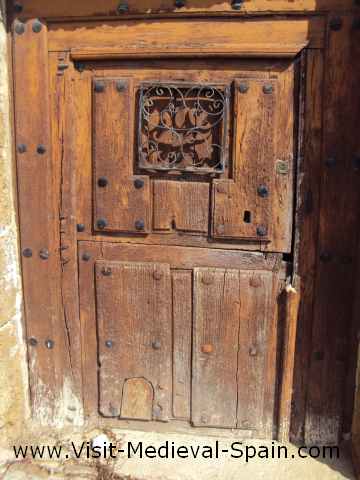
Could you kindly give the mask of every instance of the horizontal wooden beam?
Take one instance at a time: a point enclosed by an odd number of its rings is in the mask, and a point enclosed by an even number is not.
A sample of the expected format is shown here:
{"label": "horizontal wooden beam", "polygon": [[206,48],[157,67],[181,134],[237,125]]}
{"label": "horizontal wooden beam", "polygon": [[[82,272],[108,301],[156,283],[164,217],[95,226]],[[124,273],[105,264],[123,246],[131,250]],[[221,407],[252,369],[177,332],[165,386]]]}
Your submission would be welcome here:
{"label": "horizontal wooden beam", "polygon": [[324,19],[319,17],[296,19],[249,19],[245,20],[233,19],[188,19],[181,22],[171,19],[144,21],[129,20],[120,22],[115,21],[71,24],[61,23],[52,23],[49,32],[49,51],[71,50],[73,58],[96,59],[104,55],[108,58],[116,58],[149,55],[155,57],[174,55],[205,55],[240,56],[294,56],[307,44],[312,48],[322,48],[324,44]]}
{"label": "horizontal wooden beam", "polygon": [[335,10],[343,11],[359,9],[353,0],[245,0],[238,10],[233,8],[231,0],[188,0],[183,8],[175,8],[175,0],[76,0],[63,0],[59,2],[50,2],[46,0],[16,0],[16,5],[22,5],[21,18],[31,17],[54,18],[103,16],[104,17],[119,15],[123,16],[141,14],[174,14],[178,15],[185,14],[230,14],[271,13],[321,12]]}

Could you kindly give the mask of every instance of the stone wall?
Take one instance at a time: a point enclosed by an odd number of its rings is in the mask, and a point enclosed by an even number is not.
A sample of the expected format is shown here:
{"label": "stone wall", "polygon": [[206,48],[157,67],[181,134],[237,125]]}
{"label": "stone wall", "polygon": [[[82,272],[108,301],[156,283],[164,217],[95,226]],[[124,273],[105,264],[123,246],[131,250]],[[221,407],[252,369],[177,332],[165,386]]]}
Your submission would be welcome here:
{"label": "stone wall", "polygon": [[0,146],[0,432],[0,442],[6,442],[7,435],[16,435],[28,414],[28,385],[23,327],[21,283],[18,250],[18,237],[16,221],[16,203],[15,170],[13,160],[10,106],[11,102],[10,95],[9,48],[5,20],[5,0],[0,0]]}

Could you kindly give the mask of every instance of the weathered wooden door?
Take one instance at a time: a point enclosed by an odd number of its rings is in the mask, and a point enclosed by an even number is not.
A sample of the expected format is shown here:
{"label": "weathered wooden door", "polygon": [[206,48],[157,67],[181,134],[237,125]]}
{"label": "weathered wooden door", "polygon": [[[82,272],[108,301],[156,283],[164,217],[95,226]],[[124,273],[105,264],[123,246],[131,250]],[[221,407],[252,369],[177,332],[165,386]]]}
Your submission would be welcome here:
{"label": "weathered wooden door", "polygon": [[[31,378],[35,406],[43,385],[52,385],[52,367],[69,375],[87,418],[113,425],[170,422],[175,426],[241,429],[244,435],[274,437],[278,428],[279,390],[292,391],[292,379],[283,368],[294,353],[280,298],[301,242],[293,208],[297,204],[306,209],[311,201],[310,193],[297,191],[298,152],[302,152],[304,93],[308,87],[320,95],[325,22],[321,16],[264,18],[188,16],[141,19],[143,12],[130,18],[65,21],[60,17],[46,24],[35,19],[14,22],[16,58],[32,58],[36,64],[45,65],[49,75],[27,69],[25,77],[15,65],[20,208],[24,220],[28,201],[47,228],[30,229],[35,238],[32,248],[27,248],[27,223],[23,229],[24,284],[27,289],[29,353],[34,373]],[[50,123],[42,125],[41,111],[24,130],[19,120],[24,116],[20,93],[27,90],[35,97],[48,90],[42,112],[49,110]],[[307,117],[312,137],[318,126],[315,109]],[[41,277],[42,293],[31,282],[35,269]],[[39,177],[27,158],[37,152]],[[37,182],[38,198],[29,196],[29,181]],[[307,237],[314,236],[315,228],[309,219]],[[64,330],[58,328],[57,318],[63,319]],[[44,340],[46,348],[39,348],[40,339]],[[32,145],[27,140],[36,131]],[[58,373],[54,381],[64,380]]]}
{"label": "weathered wooden door", "polygon": [[[76,86],[68,101],[81,103],[77,122],[82,131],[82,144],[89,145],[85,159],[75,154],[74,160],[79,172],[92,169],[92,184],[78,192],[83,206],[81,217],[87,215],[86,230],[102,243],[80,243],[80,292],[82,311],[92,306],[84,321],[87,325],[86,337],[96,337],[96,348],[87,350],[88,361],[93,364],[98,354],[98,378],[93,409],[97,408],[102,416],[121,419],[169,421],[173,419],[185,420],[196,426],[238,428],[271,435],[274,420],[277,350],[277,300],[283,276],[282,255],[291,251],[294,156],[294,93],[295,69],[292,60],[278,63],[219,59],[206,61],[192,60],[150,61],[145,58],[140,63],[128,60],[103,64],[100,59],[80,72],[73,71],[73,81]],[[264,255],[261,251],[277,253]]]}

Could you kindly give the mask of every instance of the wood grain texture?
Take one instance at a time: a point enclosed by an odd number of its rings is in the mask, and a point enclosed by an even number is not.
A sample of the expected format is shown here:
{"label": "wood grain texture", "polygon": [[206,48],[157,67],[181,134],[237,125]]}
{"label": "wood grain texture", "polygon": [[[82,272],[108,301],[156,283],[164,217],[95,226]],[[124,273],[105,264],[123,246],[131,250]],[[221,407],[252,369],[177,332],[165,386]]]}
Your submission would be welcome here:
{"label": "wood grain texture", "polygon": [[332,168],[324,167],[321,186],[320,220],[317,271],[315,289],[314,320],[312,334],[312,351],[308,392],[307,412],[305,426],[305,439],[307,443],[338,443],[344,417],[345,384],[346,372],[356,360],[350,350],[351,320],[357,245],[357,231],[359,215],[359,197],[358,178],[354,172],[354,156],[358,154],[360,146],[357,131],[359,112],[354,106],[359,104],[359,70],[353,67],[354,63],[359,57],[359,43],[354,36],[358,35],[353,28],[353,18],[349,16],[342,16],[343,27],[340,31],[329,30],[328,46],[324,87],[324,136],[323,159],[335,158],[335,164]]}
{"label": "wood grain texture", "polygon": [[[240,326],[238,352],[238,364],[237,381],[238,387],[237,424],[238,428],[246,429],[263,430],[269,419],[264,418],[265,410],[265,403],[267,356],[267,350],[269,346],[270,327],[272,323],[274,306],[273,289],[273,275],[268,272],[240,272]],[[274,412],[270,412],[272,424]]]}
{"label": "wood grain texture", "polygon": [[[171,280],[169,266],[165,264],[135,263],[127,263],[100,261],[96,263],[96,294],[99,343],[99,381],[100,411],[104,416],[117,417],[123,412],[135,419],[150,419],[143,413],[152,410],[152,419],[165,421],[169,420],[172,394],[171,323]],[[145,379],[136,383],[137,399],[131,399],[126,388],[126,397],[122,396],[125,381],[131,379]],[[153,390],[153,394],[149,396],[149,384]]]}
{"label": "wood grain texture", "polygon": [[184,55],[201,56],[207,55],[228,56],[280,56],[293,57],[307,44],[313,48],[322,48],[324,44],[324,23],[321,17],[308,18],[281,19],[231,19],[186,19],[180,23],[175,19],[155,19],[148,21],[127,20],[120,22],[113,21],[88,23],[78,22],[75,27],[66,23],[51,23],[49,35],[49,46],[51,51],[71,50],[75,58],[99,58],[99,49],[110,58],[139,57],[180,56]]}
{"label": "wood grain texture", "polygon": [[[253,240],[265,244],[269,243],[266,248],[273,251],[290,251],[291,247],[292,203],[293,199],[292,174],[294,153],[292,140],[294,127],[293,106],[293,74],[288,74],[280,82],[276,80],[241,79],[235,82],[235,122],[233,180],[215,180],[213,184],[213,216],[212,235],[217,238],[229,238]],[[285,175],[278,174],[277,165],[279,161],[285,162],[289,172]],[[262,197],[257,190],[265,186],[268,192]],[[240,87],[245,84],[249,89],[244,93],[240,92]],[[264,93],[264,88],[272,88],[272,93]],[[282,135],[276,133],[277,129],[286,134]],[[263,234],[259,236],[259,229],[263,229]],[[285,178],[274,180],[280,176]]]}
{"label": "wood grain texture", "polygon": [[[248,13],[260,12],[266,14],[293,12],[305,13],[335,10],[356,10],[356,4],[350,0],[248,0],[242,7],[240,11],[233,10],[229,1],[219,0],[188,0],[183,8],[175,8],[173,0],[128,0],[129,15],[140,14],[162,13],[169,14],[176,13],[177,16],[196,13],[207,14],[232,14],[238,16]],[[93,0],[91,3],[85,0],[78,0],[75,4],[69,0],[64,0],[58,4],[54,2],[50,3],[45,0],[27,0],[22,13],[23,17],[38,17],[53,18],[66,17],[119,16],[117,9],[119,2],[115,0]],[[127,16],[123,13],[120,18]]]}
{"label": "wood grain texture", "polygon": [[303,441],[306,406],[306,398],[311,350],[311,344],[315,278],[316,272],[320,193],[319,186],[323,169],[322,144],[323,110],[323,98],[322,94],[324,73],[324,53],[316,50],[309,50],[306,55],[306,67],[304,74],[306,81],[303,116],[304,120],[303,131],[302,151],[299,157],[298,172],[298,186],[299,192],[296,211],[295,250],[294,267],[299,283],[296,287],[299,292],[300,298],[294,378],[293,406],[290,437],[295,443]]}
{"label": "wood grain texture", "polygon": [[209,194],[209,183],[166,181],[158,180],[153,182],[153,226],[154,230],[169,231],[173,230],[189,232],[198,232],[207,233],[208,229],[210,201]]}
{"label": "wood grain texture", "polygon": [[175,418],[190,419],[191,389],[191,369],[192,347],[192,270],[172,270],[173,329],[173,414]]}
{"label": "wood grain texture", "polygon": [[[132,140],[134,136],[134,132],[131,126],[133,118],[131,101],[134,97],[132,79],[120,78],[116,79],[94,79],[93,86],[93,96],[94,108],[93,112],[94,132],[93,144],[95,176],[94,181],[95,201],[94,226],[95,230],[100,230],[99,221],[104,221],[106,225],[101,227],[101,231],[114,231],[138,233],[148,232],[150,228],[150,188],[148,176],[134,176],[132,160]],[[105,178],[108,183],[104,186],[99,185],[99,179]],[[135,180],[141,181],[143,185],[140,189],[135,187]],[[137,230],[135,222],[142,222],[142,227]],[[118,90],[119,81],[122,89]]]}
{"label": "wood grain texture", "polygon": [[237,363],[239,332],[239,311],[240,307],[239,288],[239,274],[238,270],[208,269],[196,269],[194,271],[194,320],[193,343],[192,392],[191,420],[193,425],[199,426],[235,428],[237,411]]}
{"label": "wood grain texture", "polygon": [[[16,144],[25,146],[25,152],[21,153],[17,149],[17,178],[21,251],[31,248],[32,254],[31,258],[22,256],[22,269],[27,339],[33,339],[28,349],[31,403],[33,418],[45,424],[55,423],[61,407],[57,401],[67,380],[70,390],[73,383],[64,318],[61,312],[60,286],[59,229],[59,219],[58,198],[54,187],[59,179],[59,172],[51,161],[51,144],[48,63],[47,26],[43,23],[40,33],[34,34],[32,30],[33,20],[29,20],[25,26],[25,32],[20,35],[13,32],[14,48],[15,117]],[[54,348],[46,348],[47,340],[52,340]],[[32,102],[36,100],[36,108],[30,108],[28,100]],[[41,253],[48,255],[48,259],[39,258]],[[38,153],[39,145],[43,145],[42,153]]]}
{"label": "wood grain texture", "polygon": [[285,312],[285,321],[283,339],[282,375],[279,408],[279,422],[278,441],[285,442],[289,440],[290,432],[291,414],[293,397],[294,379],[295,354],[298,318],[300,298],[299,293],[291,286],[288,284],[284,292]]}

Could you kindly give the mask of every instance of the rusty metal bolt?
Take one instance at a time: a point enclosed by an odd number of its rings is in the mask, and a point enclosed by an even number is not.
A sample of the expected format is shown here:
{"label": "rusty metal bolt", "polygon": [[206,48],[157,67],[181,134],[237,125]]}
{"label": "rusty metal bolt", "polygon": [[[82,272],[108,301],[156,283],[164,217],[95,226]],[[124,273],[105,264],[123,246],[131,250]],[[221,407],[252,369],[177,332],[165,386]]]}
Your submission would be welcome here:
{"label": "rusty metal bolt", "polygon": [[77,225],[77,232],[79,232],[80,233],[85,231],[85,225],[80,223],[78,224]]}
{"label": "rusty metal bolt", "polygon": [[32,337],[30,338],[29,338],[28,342],[30,346],[35,347],[38,345],[38,342],[36,338]]}
{"label": "rusty metal bolt", "polygon": [[207,354],[209,354],[213,353],[214,348],[212,344],[205,344],[203,345],[202,345],[201,349],[202,353]]}
{"label": "rusty metal bolt", "polygon": [[105,342],[105,346],[110,349],[113,347],[113,341],[111,340],[106,340]]}
{"label": "rusty metal bolt", "polygon": [[94,90],[96,93],[100,93],[104,92],[105,88],[105,83],[101,81],[95,81],[94,84]]}
{"label": "rusty metal bolt", "polygon": [[242,7],[244,3],[244,0],[232,0],[231,3],[231,5],[232,9],[236,10],[240,10]]}

